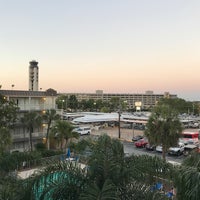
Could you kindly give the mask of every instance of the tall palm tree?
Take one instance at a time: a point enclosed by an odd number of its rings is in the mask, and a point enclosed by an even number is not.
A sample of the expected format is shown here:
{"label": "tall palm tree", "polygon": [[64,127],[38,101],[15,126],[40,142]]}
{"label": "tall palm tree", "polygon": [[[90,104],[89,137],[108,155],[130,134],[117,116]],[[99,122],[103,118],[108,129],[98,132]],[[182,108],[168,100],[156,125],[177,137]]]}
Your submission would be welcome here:
{"label": "tall palm tree", "polygon": [[145,135],[146,135],[150,143],[157,145],[162,145],[162,155],[164,160],[166,160],[165,155],[169,147],[171,147],[177,145],[178,141],[178,140],[181,136],[182,129],[182,125],[178,117],[178,114],[174,108],[168,105],[162,104],[164,105],[160,105],[156,106],[152,112],[150,117],[146,126],[147,128],[145,131]]}
{"label": "tall palm tree", "polygon": [[45,142],[47,146],[47,149],[49,149],[49,134],[51,126],[53,121],[57,120],[61,117],[56,113],[56,110],[54,109],[49,109],[51,110],[47,110],[43,116],[43,118],[47,123],[47,127],[46,140]]}
{"label": "tall palm tree", "polygon": [[42,117],[36,112],[33,111],[29,112],[24,115],[24,119],[25,119],[24,121],[25,125],[27,128],[29,132],[29,136],[30,150],[31,151],[33,150],[32,135],[32,134],[34,130],[34,128],[38,128],[41,125],[42,121]]}
{"label": "tall palm tree", "polygon": [[79,134],[78,133],[73,131],[74,128],[69,122],[61,120],[57,120],[53,126],[52,129],[52,134],[57,140],[60,146],[60,149],[63,150],[64,144],[65,141],[65,147],[67,144],[69,139],[74,138],[79,138]]}

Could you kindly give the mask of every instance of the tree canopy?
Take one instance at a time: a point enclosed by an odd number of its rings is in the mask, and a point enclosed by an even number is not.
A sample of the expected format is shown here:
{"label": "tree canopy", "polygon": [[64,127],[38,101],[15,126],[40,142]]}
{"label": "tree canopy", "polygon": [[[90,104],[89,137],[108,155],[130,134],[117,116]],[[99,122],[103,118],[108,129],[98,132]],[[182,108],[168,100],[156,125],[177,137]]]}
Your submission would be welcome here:
{"label": "tree canopy", "polygon": [[58,119],[52,127],[51,132],[51,137],[54,137],[56,139],[61,150],[63,150],[64,146],[66,149],[66,146],[68,142],[69,139],[74,138],[79,138],[79,134],[78,133],[73,131],[74,127],[67,121],[59,120]]}
{"label": "tree canopy", "polygon": [[163,159],[165,159],[165,153],[167,152],[168,148],[177,145],[179,139],[181,135],[182,129],[182,125],[178,117],[178,112],[174,108],[169,105],[165,104],[160,104],[162,105],[157,105],[153,110],[150,117],[149,116],[148,122],[146,126],[145,134],[151,144],[159,145],[163,145],[162,146]]}
{"label": "tree canopy", "polygon": [[15,123],[17,119],[17,112],[19,108],[18,108],[16,104],[12,101],[7,100],[7,98],[1,95],[0,96],[0,154],[2,154],[12,142],[11,136],[10,129],[14,128]]}
{"label": "tree canopy", "polygon": [[172,109],[176,109],[178,113],[183,114],[183,113],[192,114],[199,114],[199,107],[197,103],[184,100],[185,99],[177,98],[172,99],[170,98],[163,98],[159,100],[158,105],[164,105],[162,104],[169,105]]}
{"label": "tree canopy", "polygon": [[15,102],[7,100],[7,98],[1,95],[0,96],[0,127],[13,128],[14,125],[17,119],[17,112],[19,109],[15,103]]}

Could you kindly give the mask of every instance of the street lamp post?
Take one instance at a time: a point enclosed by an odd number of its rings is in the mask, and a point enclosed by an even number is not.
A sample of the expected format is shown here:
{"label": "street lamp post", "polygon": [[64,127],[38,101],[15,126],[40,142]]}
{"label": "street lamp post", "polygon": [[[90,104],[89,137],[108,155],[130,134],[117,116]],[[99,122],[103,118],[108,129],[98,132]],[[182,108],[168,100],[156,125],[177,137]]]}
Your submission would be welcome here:
{"label": "street lamp post", "polygon": [[120,140],[121,136],[121,129],[120,125],[121,119],[121,110],[119,110],[118,115],[118,137]]}
{"label": "street lamp post", "polygon": [[132,126],[133,132],[133,139],[135,135],[134,134],[134,129],[135,123],[133,122],[132,124],[133,128]]}
{"label": "street lamp post", "polygon": [[63,104],[65,101],[63,98],[62,103],[62,112],[61,110],[62,114],[62,121],[64,119],[64,115],[63,117],[64,111]]}
{"label": "street lamp post", "polygon": [[[119,105],[118,118],[118,137],[120,140],[121,136],[121,125],[120,127],[121,119],[121,114],[122,106],[119,98]],[[123,101],[123,103],[127,103],[127,101]]]}

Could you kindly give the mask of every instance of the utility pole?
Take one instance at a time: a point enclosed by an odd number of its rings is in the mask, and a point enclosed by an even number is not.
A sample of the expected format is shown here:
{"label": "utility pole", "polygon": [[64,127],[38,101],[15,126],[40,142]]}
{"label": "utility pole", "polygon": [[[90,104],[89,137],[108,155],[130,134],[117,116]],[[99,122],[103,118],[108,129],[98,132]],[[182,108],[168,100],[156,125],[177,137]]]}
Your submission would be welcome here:
{"label": "utility pole", "polygon": [[132,125],[133,133],[133,139],[135,135],[134,132],[134,130],[135,126],[134,128],[135,124],[133,121]]}
{"label": "utility pole", "polygon": [[120,140],[121,136],[121,129],[120,124],[121,118],[120,120],[121,116],[121,110],[119,108],[118,117],[118,137]]}

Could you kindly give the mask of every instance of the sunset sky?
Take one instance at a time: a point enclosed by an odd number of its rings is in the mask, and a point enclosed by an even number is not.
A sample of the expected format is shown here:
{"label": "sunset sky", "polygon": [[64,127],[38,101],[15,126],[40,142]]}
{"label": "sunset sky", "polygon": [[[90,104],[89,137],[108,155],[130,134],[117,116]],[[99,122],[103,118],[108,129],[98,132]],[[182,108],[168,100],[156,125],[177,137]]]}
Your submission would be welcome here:
{"label": "sunset sky", "polygon": [[59,92],[86,92],[93,93],[97,90],[102,90],[106,93],[144,93],[148,90],[152,90],[156,94],[161,94],[169,92],[187,100],[200,100],[200,0],[0,0],[0,81],[1,89],[12,89],[10,85],[15,84],[14,90],[28,90],[28,70],[30,61],[35,60],[39,62],[39,86],[43,91],[51,87]]}

